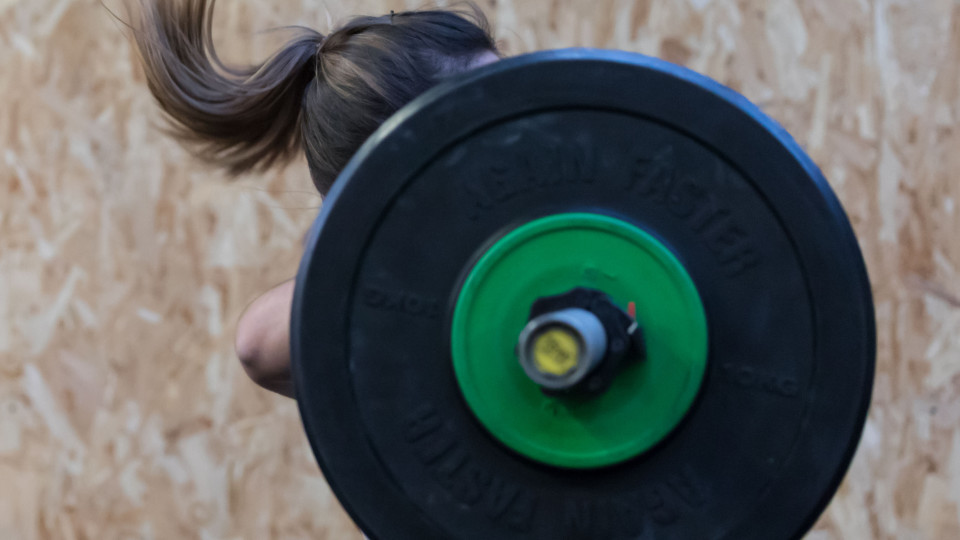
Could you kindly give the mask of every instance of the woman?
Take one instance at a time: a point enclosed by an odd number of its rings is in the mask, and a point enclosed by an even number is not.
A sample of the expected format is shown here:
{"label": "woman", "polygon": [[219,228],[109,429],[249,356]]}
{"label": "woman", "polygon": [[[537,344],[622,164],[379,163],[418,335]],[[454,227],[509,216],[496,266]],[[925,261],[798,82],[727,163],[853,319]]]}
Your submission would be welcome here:
{"label": "woman", "polygon": [[[322,196],[328,192],[339,173],[365,140],[394,112],[445,78],[497,60],[500,55],[482,12],[470,3],[467,10],[426,10],[356,18],[326,36],[308,28],[295,27],[296,36],[262,64],[239,68],[222,64],[214,50],[210,33],[214,0],[157,0],[145,3],[134,34],[152,94],[170,120],[176,137],[196,150],[196,154],[235,175],[250,171],[260,171],[288,161],[303,149],[313,182]],[[236,351],[248,375],[262,387],[293,398],[293,386],[290,373],[289,326],[294,284],[290,280],[266,292],[250,305],[237,325]]]}

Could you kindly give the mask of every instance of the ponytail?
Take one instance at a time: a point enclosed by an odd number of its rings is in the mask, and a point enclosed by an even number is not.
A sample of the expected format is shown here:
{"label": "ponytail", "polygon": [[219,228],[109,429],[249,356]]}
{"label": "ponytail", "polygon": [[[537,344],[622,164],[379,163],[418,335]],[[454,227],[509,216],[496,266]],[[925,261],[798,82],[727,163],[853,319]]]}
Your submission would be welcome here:
{"label": "ponytail", "polygon": [[211,23],[214,0],[138,0],[142,7],[132,30],[143,64],[149,88],[170,121],[170,131],[202,159],[221,166],[235,176],[251,170],[260,171],[288,160],[303,149],[313,182],[321,195],[326,193],[354,153],[387,118],[424,91],[453,74],[464,71],[498,53],[488,22],[477,6],[468,3],[466,9],[408,11],[377,17],[355,17],[326,37],[308,28],[295,27],[296,35],[263,64],[244,67],[226,66],[218,57],[211,41]]}
{"label": "ponytail", "polygon": [[295,27],[297,34],[269,59],[258,65],[240,67],[224,65],[218,57],[212,43],[211,23],[214,0],[149,0],[142,3],[139,20],[132,29],[151,92],[169,120],[172,134],[191,148],[200,158],[222,166],[233,176],[250,170],[262,171],[277,163],[287,161],[301,149],[301,120],[303,95],[316,73],[316,58],[324,37],[316,31],[301,27]]}

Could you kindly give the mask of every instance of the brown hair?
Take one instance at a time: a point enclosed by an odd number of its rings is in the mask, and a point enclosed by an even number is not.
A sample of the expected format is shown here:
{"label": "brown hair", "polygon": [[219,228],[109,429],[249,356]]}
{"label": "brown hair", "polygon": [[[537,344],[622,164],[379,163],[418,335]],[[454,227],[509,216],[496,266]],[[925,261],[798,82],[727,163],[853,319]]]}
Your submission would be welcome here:
{"label": "brown hair", "polygon": [[296,35],[262,64],[240,67],[224,65],[212,45],[211,23],[214,0],[144,0],[132,30],[144,67],[149,88],[170,121],[172,133],[204,159],[222,166],[233,176],[250,170],[263,170],[293,157],[301,148],[305,151],[312,179],[322,195],[326,193],[341,170],[364,141],[394,112],[448,75],[467,69],[482,53],[498,51],[486,19],[473,3],[459,9],[411,11],[375,17],[356,17],[327,36],[305,27],[292,27]]}

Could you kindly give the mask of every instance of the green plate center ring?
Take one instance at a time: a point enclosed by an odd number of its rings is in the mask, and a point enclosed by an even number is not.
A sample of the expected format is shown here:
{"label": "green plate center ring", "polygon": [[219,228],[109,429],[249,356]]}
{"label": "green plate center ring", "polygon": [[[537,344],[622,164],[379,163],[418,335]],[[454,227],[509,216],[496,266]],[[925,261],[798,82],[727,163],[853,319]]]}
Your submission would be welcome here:
{"label": "green plate center ring", "polygon": [[[520,454],[541,463],[568,468],[592,468],[612,465],[635,457],[657,444],[680,423],[697,396],[707,363],[708,335],[705,312],[693,281],[670,250],[650,234],[622,220],[598,214],[570,213],[549,216],[524,224],[500,239],[481,257],[467,277],[457,299],[452,323],[451,348],[455,373],[464,398],[476,417],[496,439]],[[621,370],[606,393],[592,398],[549,397],[526,375],[514,352],[519,335],[527,322],[530,307],[537,298],[566,292],[576,287],[588,287],[605,292],[622,308],[635,301],[637,320],[645,335],[646,358]]]}

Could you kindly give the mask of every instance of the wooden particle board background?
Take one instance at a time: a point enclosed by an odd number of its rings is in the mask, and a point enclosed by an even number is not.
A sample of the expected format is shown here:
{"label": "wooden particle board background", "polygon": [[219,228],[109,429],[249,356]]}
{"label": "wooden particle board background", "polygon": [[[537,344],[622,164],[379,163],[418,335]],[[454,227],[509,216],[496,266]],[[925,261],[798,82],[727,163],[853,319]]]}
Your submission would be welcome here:
{"label": "wooden particle board background", "polygon": [[[166,138],[125,35],[97,0],[0,0],[0,540],[285,539],[360,538],[317,472],[292,401],[262,392],[246,379],[231,350],[236,318],[259,291],[294,275],[302,236],[321,204],[302,164],[231,183]],[[857,456],[838,495],[808,539],[960,539],[960,95],[960,1],[948,0],[488,0],[482,2],[508,54],[570,46],[618,48],[656,55],[700,71],[743,93],[785,126],[821,166],[846,207],[864,249],[876,296],[879,354],[873,406]],[[418,7],[420,2],[372,0],[221,0],[215,21],[215,39],[224,57],[240,63],[263,59],[280,41],[270,28],[299,22],[325,31],[347,16]]]}

